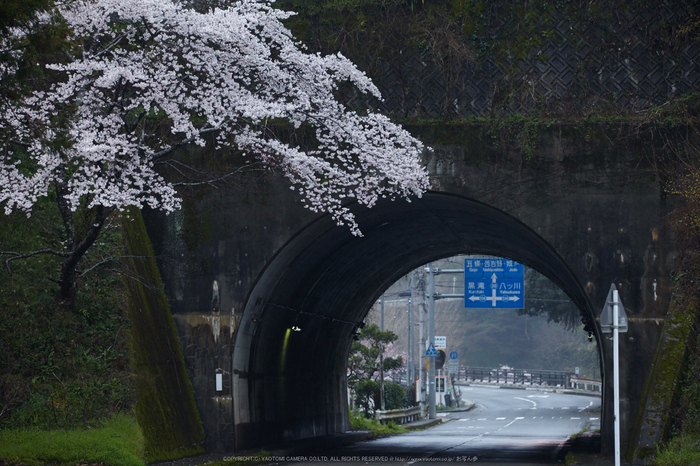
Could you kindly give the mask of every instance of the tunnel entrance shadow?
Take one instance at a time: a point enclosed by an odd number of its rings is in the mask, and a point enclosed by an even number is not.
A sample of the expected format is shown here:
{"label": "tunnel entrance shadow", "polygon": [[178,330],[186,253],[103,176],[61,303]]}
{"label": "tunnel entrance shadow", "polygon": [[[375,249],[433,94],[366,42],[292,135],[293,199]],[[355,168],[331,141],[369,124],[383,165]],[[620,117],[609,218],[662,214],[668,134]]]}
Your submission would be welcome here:
{"label": "tunnel entrance shadow", "polygon": [[[348,411],[345,367],[353,333],[371,306],[386,288],[414,268],[440,258],[461,254],[481,254],[512,258],[540,272],[561,288],[583,315],[594,321],[590,303],[583,288],[566,262],[545,240],[518,219],[483,203],[455,195],[431,192],[412,202],[382,200],[373,209],[356,209],[357,220],[364,236],[355,238],[346,227],[339,227],[329,218],[323,218],[310,225],[285,245],[268,264],[249,295],[237,335],[233,356],[233,376],[236,449],[245,449],[272,443],[328,435],[346,431],[348,424]],[[595,333],[604,378],[599,330],[596,326]]]}

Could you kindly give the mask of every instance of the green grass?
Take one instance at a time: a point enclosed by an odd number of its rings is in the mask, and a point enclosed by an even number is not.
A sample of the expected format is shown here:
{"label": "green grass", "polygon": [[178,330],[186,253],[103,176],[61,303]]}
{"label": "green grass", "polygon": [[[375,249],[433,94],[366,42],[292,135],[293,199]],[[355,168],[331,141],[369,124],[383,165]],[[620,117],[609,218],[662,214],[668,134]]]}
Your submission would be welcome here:
{"label": "green grass", "polygon": [[700,466],[700,436],[692,435],[683,435],[675,438],[662,448],[657,448],[657,455],[653,464],[657,466]]}
{"label": "green grass", "polygon": [[38,431],[16,429],[0,430],[0,458],[27,464],[57,463],[56,464],[102,463],[109,466],[145,466],[142,434],[134,416],[117,415],[102,423],[101,427],[91,429]]}

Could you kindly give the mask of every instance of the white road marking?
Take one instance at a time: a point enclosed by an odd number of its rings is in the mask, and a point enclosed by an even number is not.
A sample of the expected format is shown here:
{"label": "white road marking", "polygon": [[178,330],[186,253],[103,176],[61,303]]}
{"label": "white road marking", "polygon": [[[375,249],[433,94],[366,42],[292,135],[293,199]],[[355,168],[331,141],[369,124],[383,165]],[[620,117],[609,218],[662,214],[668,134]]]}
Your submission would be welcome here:
{"label": "white road marking", "polygon": [[582,418],[578,417],[571,417],[571,420],[579,420]]}
{"label": "white road marking", "polygon": [[500,417],[496,418],[496,420],[504,420],[507,418],[503,417]]}
{"label": "white road marking", "polygon": [[588,406],[581,407],[577,408],[579,409],[579,412],[581,412],[589,408],[593,405],[593,401],[590,401],[588,405]]}
{"label": "white road marking", "polygon": [[537,409],[537,402],[530,400],[526,398],[515,397],[513,398],[518,399],[520,400],[529,402],[533,404],[533,406],[529,409]]}
{"label": "white road marking", "polygon": [[517,418],[515,419],[509,423],[497,430],[499,431],[511,425],[516,422],[516,421],[520,419],[521,418]]}

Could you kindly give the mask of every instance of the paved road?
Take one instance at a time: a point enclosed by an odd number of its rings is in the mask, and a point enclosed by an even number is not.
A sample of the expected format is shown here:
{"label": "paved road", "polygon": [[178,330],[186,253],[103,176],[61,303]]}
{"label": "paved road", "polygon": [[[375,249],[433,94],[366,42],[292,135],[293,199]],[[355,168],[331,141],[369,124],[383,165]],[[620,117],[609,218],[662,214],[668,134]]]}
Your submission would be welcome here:
{"label": "paved road", "polygon": [[427,430],[358,443],[313,457],[286,458],[284,463],[308,463],[336,465],[379,462],[406,465],[429,462],[479,462],[521,464],[525,463],[542,464],[562,462],[568,450],[567,440],[587,426],[597,423],[599,416],[595,410],[600,404],[600,398],[540,391],[468,387],[463,387],[463,397],[475,401],[476,408],[468,412],[439,413],[447,422]]}

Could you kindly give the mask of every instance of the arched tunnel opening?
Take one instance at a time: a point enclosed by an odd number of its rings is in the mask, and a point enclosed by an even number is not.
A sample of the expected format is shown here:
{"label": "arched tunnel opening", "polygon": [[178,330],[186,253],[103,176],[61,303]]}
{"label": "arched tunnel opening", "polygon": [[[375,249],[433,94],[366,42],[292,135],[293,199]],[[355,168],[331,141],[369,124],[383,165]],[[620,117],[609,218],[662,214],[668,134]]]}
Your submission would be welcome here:
{"label": "arched tunnel opening", "polygon": [[[534,269],[520,266],[510,259],[492,256],[457,255],[426,264],[402,277],[384,292],[371,308],[356,335],[348,361],[348,380],[351,407],[362,410],[368,417],[380,408],[377,386],[382,368],[384,380],[400,385],[412,394],[425,375],[425,357],[429,342],[429,315],[433,314],[435,347],[439,354],[435,368],[439,376],[447,379],[446,393],[450,392],[450,380],[462,385],[468,382],[499,385],[515,388],[567,389],[573,386],[585,386],[600,395],[600,372],[598,348],[582,319],[580,312],[562,290]],[[455,397],[442,396],[439,405],[456,408]],[[494,276],[508,265],[517,272],[507,278]],[[363,384],[361,394],[352,397],[354,387],[360,381],[378,382]],[[396,409],[401,401],[394,396],[386,405],[386,409]],[[435,292],[432,304],[429,295],[431,285]],[[465,274],[466,265],[473,268]],[[485,274],[481,273],[484,268],[491,270]],[[362,403],[357,403],[358,396],[362,396]]]}
{"label": "arched tunnel opening", "polygon": [[[236,449],[245,449],[275,442],[323,436],[346,431],[349,419],[346,366],[349,349],[355,332],[372,305],[390,285],[420,265],[458,254],[477,254],[511,258],[538,271],[563,290],[583,316],[594,322],[591,305],[583,288],[566,262],[541,236],[516,218],[478,201],[444,193],[431,192],[411,202],[382,200],[371,209],[357,209],[355,213],[363,237],[352,236],[348,228],[336,226],[330,218],[322,218],[304,229],[276,254],[258,279],[249,296],[238,331],[233,356],[233,385]],[[597,326],[594,330],[596,342],[601,342]]]}
{"label": "arched tunnel opening", "polygon": [[[600,446],[601,382],[598,350],[595,342],[589,341],[580,317],[580,312],[557,286],[533,269],[523,268],[506,258],[490,256],[459,255],[432,262],[412,271],[388,288],[370,310],[352,345],[348,362],[348,384],[351,426],[355,429],[368,428],[368,419],[380,419],[385,423],[400,419],[410,431],[430,423],[400,416],[426,415],[431,402],[428,395],[429,315],[433,315],[435,348],[439,356],[435,358],[436,411],[434,419],[442,421],[436,429],[383,442],[382,448],[399,457],[409,443],[414,447],[414,454],[451,458],[477,457],[481,459],[550,458],[554,451],[558,460],[571,451],[597,451]],[[422,452],[415,447],[422,444],[427,447]],[[428,296],[432,288],[434,292],[432,301]]]}

